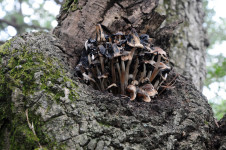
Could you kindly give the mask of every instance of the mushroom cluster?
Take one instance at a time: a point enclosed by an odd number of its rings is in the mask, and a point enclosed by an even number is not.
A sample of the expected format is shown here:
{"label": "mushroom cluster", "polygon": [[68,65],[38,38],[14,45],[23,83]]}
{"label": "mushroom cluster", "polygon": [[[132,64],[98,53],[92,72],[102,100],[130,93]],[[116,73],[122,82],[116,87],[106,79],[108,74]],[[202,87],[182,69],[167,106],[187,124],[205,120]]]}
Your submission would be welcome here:
{"label": "mushroom cluster", "polygon": [[85,48],[81,57],[79,63],[76,67],[76,74],[81,78],[87,83],[92,85],[96,89],[103,91],[108,91],[114,94],[121,94],[130,96],[130,100],[141,99],[146,102],[150,102],[152,97],[156,95],[159,88],[166,79],[168,74],[171,70],[168,64],[168,59],[167,55],[165,51],[159,47],[153,45],[152,42],[153,39],[146,34],[142,34],[139,36],[135,29],[132,29],[129,34],[125,35],[122,31],[115,34],[109,35],[105,35],[102,27],[99,23],[96,27],[96,39],[90,39],[85,42]]}

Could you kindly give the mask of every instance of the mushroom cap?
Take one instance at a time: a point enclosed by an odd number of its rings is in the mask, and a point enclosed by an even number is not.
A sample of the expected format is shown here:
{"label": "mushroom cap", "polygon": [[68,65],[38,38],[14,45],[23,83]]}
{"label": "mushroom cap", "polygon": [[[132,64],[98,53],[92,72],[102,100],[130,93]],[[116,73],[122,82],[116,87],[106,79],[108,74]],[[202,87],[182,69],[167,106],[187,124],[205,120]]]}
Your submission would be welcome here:
{"label": "mushroom cap", "polygon": [[126,91],[127,89],[127,91],[130,95],[130,100],[134,100],[136,98],[136,94],[137,90],[136,86],[132,85],[128,85]]}
{"label": "mushroom cap", "polygon": [[127,44],[132,47],[143,48],[145,47],[141,44],[141,42],[139,36],[136,31],[135,29],[132,29],[130,33],[127,37]]}
{"label": "mushroom cap", "polygon": [[121,60],[125,61],[128,60],[132,60],[132,56],[130,54],[132,53],[129,51],[123,51],[123,53],[121,55]]}
{"label": "mushroom cap", "polygon": [[107,90],[113,87],[117,87],[118,86],[114,83],[113,83],[107,87]]}
{"label": "mushroom cap", "polygon": [[150,36],[146,34],[142,34],[141,36],[140,34],[140,38],[139,36],[141,44],[145,46],[145,48],[149,49],[147,50],[151,50],[150,47],[150,46],[152,42],[151,38],[148,37]]}
{"label": "mushroom cap", "polygon": [[141,89],[145,91],[149,96],[154,96],[158,93],[154,88],[154,86],[150,83],[151,84],[146,84],[141,87]]}
{"label": "mushroom cap", "polygon": [[125,34],[122,32],[118,32],[114,34],[114,36],[123,35]]}
{"label": "mushroom cap", "polygon": [[133,80],[131,83],[131,84],[136,86],[137,85],[140,83],[136,80]]}
{"label": "mushroom cap", "polygon": [[102,41],[106,41],[105,36],[105,35],[102,28],[100,24],[99,23],[96,27],[96,41],[101,42]]}
{"label": "mushroom cap", "polygon": [[159,68],[162,70],[166,70],[166,71],[171,69],[171,68],[162,62],[159,63]]}
{"label": "mushroom cap", "polygon": [[98,45],[99,52],[103,55],[106,55],[106,48],[102,45]]}
{"label": "mushroom cap", "polygon": [[105,73],[101,75],[98,75],[98,79],[103,79],[108,78],[108,73]]}
{"label": "mushroom cap", "polygon": [[113,45],[112,43],[113,52],[113,56],[116,57],[121,56],[119,47],[118,47],[116,43],[114,43]]}
{"label": "mushroom cap", "polygon": [[142,89],[139,88],[137,92],[137,96],[141,98],[142,98],[142,100],[146,102],[150,102],[151,100],[151,99],[147,93]]}
{"label": "mushroom cap", "polygon": [[155,49],[151,52],[155,54],[157,51],[157,54],[159,54],[165,59],[167,59],[167,55],[165,51],[159,47],[156,46],[152,48]]}

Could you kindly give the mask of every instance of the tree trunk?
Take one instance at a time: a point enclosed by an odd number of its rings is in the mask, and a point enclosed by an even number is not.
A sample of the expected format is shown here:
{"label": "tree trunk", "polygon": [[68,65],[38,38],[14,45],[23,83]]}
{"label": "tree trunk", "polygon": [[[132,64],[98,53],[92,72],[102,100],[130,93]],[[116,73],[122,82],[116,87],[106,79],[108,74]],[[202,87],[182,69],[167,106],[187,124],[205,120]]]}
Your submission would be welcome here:
{"label": "tree trunk", "polygon": [[212,110],[206,99],[194,86],[188,79],[172,71],[169,75],[165,84],[169,85],[163,92],[159,90],[159,94],[149,103],[137,101],[130,101],[128,97],[114,96],[110,93],[97,91],[86,85],[78,81],[72,76],[66,60],[67,55],[64,54],[64,49],[55,36],[47,33],[36,32],[15,37],[0,47],[0,137],[0,149],[33,149],[37,148],[60,149],[66,149],[71,150],[75,149],[102,150],[107,149],[112,150],[117,149],[150,150],[170,150],[179,149],[210,150],[225,149],[225,129],[226,119],[221,120],[218,127],[214,119]]}
{"label": "tree trunk", "polygon": [[[158,7],[158,0],[145,0],[133,1],[125,0],[123,1],[119,0],[115,1],[111,0],[89,0],[72,2],[74,1],[67,0],[64,6],[62,7],[61,12],[58,18],[58,25],[54,30],[54,34],[62,40],[63,44],[66,49],[66,53],[70,55],[69,61],[73,67],[77,64],[80,54],[84,47],[84,42],[91,37],[94,37],[95,33],[95,25],[100,23],[108,28],[112,32],[125,31],[133,27],[140,33],[148,33],[151,37],[156,38],[155,44],[160,46],[166,50],[170,50],[169,54],[171,58],[171,62],[174,64],[177,71],[192,80],[196,87],[200,90],[202,89],[206,73],[205,64],[206,37],[204,28],[202,27],[204,14],[202,8],[202,2],[198,0],[193,0],[192,2],[188,0],[178,1],[180,0],[166,1],[160,0],[160,3]],[[176,27],[180,20],[184,21],[174,33],[171,31]],[[157,29],[161,26],[162,27],[166,24],[171,25],[162,29]],[[168,40],[172,34],[174,35],[170,42]],[[166,18],[166,22],[162,23]]]}
{"label": "tree trunk", "polygon": [[168,1],[164,0],[160,0],[159,5],[156,11],[161,14],[166,15],[166,24],[178,19],[183,20],[183,22],[174,33],[175,36],[171,39],[171,46],[170,53],[171,61],[175,64],[175,68],[177,72],[182,74],[191,79],[197,88],[197,89],[202,90],[203,85],[206,75],[206,48],[208,45],[208,41],[205,28],[203,27],[204,19],[204,9],[202,3],[202,1],[198,0],[172,0]]}
{"label": "tree trunk", "polygon": [[[78,1],[66,0],[59,17],[59,24],[54,31],[56,36],[41,32],[25,34],[15,37],[0,47],[0,145],[0,149],[33,149],[37,148],[60,149],[79,149],[98,150],[107,149],[111,150],[120,149],[147,150],[151,149],[156,150],[165,149],[169,150],[178,149],[210,150],[225,149],[225,132],[226,116],[217,123],[214,118],[212,110],[205,97],[197,89],[188,78],[172,70],[165,82],[165,86],[150,103],[131,101],[125,96],[114,96],[110,93],[97,91],[77,80],[73,75],[73,69],[68,66],[74,67],[78,61],[84,46],[84,41],[94,35],[95,25],[99,22],[108,28],[109,32],[124,31],[134,28],[140,33],[147,33],[155,39],[155,44],[160,46],[167,51],[174,60],[177,68],[180,72],[187,75],[186,71],[194,58],[187,54],[205,55],[201,53],[205,47],[204,42],[198,42],[191,39],[190,35],[193,24],[188,25],[185,19],[184,27],[180,27],[175,36],[172,32],[180,22],[178,18],[167,20],[170,25],[161,25],[166,17],[155,12],[159,0],[140,0],[136,1],[90,0]],[[200,26],[200,39],[204,40],[204,30]],[[184,65],[179,65],[177,58],[184,60]],[[170,45],[178,52],[178,56],[170,49]],[[179,8],[182,12],[187,10],[188,6],[182,5],[187,9]],[[181,20],[186,15],[179,15]],[[203,65],[200,58],[199,67]],[[196,25],[200,23],[196,17]],[[191,73],[205,70],[199,69]],[[184,0],[179,4],[185,4]],[[198,14],[195,10],[192,14]],[[171,36],[175,37],[170,41]],[[174,6],[172,2],[172,11]]]}

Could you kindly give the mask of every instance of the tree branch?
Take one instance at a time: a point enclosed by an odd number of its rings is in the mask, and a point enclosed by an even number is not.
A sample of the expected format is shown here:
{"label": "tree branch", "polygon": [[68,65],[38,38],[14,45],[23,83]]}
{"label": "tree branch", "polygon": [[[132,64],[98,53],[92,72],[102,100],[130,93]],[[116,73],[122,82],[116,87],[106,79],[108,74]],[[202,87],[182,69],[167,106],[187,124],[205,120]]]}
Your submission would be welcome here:
{"label": "tree branch", "polygon": [[35,25],[31,25],[24,23],[20,25],[15,23],[16,22],[11,22],[7,20],[3,19],[0,19],[0,24],[3,23],[5,23],[16,28],[18,31],[19,29],[19,28],[23,27],[28,28],[39,29],[46,30],[50,30],[50,28],[43,27]]}
{"label": "tree branch", "polygon": [[16,24],[16,23],[8,21],[4,19],[0,19],[0,24],[3,23],[5,23],[16,28],[20,27]]}

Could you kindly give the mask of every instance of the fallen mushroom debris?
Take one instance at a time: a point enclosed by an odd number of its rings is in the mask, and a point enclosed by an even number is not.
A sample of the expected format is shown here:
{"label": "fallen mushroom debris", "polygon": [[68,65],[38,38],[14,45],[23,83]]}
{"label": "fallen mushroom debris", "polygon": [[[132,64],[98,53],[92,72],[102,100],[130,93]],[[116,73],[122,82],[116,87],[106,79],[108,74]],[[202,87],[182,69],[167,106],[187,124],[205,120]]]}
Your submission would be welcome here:
{"label": "fallen mushroom debris", "polygon": [[169,60],[165,51],[159,47],[153,45],[152,40],[147,34],[143,34],[139,36],[135,29],[132,29],[128,35],[122,32],[117,33],[112,35],[105,35],[101,25],[99,23],[96,27],[96,39],[90,39],[85,42],[85,48],[81,57],[79,63],[76,67],[76,74],[81,78],[88,84],[92,85],[96,89],[103,91],[108,91],[114,94],[118,94],[127,95],[130,97],[130,100],[141,99],[146,102],[150,102],[153,97],[158,94],[158,90],[166,79],[168,74],[171,69],[169,66]]}

